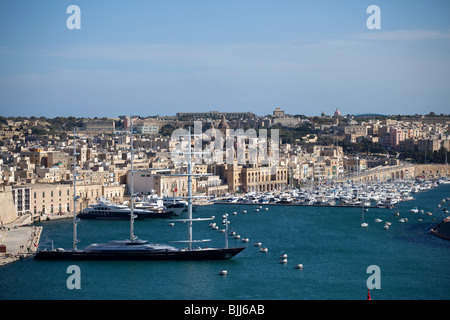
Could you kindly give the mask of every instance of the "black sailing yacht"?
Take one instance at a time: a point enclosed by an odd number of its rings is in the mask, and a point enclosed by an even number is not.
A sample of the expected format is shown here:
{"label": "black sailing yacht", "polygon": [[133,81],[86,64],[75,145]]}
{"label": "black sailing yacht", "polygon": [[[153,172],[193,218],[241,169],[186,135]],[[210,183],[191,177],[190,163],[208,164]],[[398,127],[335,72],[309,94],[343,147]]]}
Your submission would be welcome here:
{"label": "black sailing yacht", "polygon": [[[134,220],[136,216],[133,213],[134,202],[133,197],[133,175],[131,173],[131,203],[130,226],[130,240],[117,240],[102,244],[92,244],[81,250],[77,250],[77,224],[78,220],[74,213],[73,228],[73,250],[68,250],[62,249],[40,250],[35,254],[34,258],[38,260],[222,260],[229,259],[245,249],[245,247],[240,247],[228,248],[228,242],[226,241],[225,248],[192,248],[193,243],[205,242],[210,240],[192,240],[192,222],[208,220],[212,220],[214,218],[192,218],[192,168],[191,135],[189,129],[188,142],[188,163],[188,183],[188,219],[177,219],[179,221],[188,222],[189,239],[185,241],[176,241],[179,242],[188,242],[188,248],[178,248],[163,244],[152,244],[145,240],[138,239],[134,234]],[[76,212],[76,184],[75,129],[74,132],[74,212]],[[133,173],[133,146],[132,127],[131,125],[131,172]],[[169,221],[177,221],[173,219]]]}

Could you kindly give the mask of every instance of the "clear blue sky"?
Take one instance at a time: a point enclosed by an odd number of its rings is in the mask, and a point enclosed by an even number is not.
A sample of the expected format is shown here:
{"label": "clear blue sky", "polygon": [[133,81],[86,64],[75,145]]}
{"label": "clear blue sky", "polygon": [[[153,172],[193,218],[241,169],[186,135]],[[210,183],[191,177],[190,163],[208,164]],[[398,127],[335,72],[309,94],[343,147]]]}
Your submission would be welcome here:
{"label": "clear blue sky", "polygon": [[[233,111],[249,111],[261,115],[270,114],[278,106],[290,114],[318,115],[322,112],[332,114],[338,106],[343,114],[369,113],[402,114],[450,113],[450,1],[446,0],[341,0],[135,0],[129,1],[107,0],[0,0],[0,116],[39,116],[114,117],[120,115],[173,115],[177,112]],[[81,30],[68,30],[66,8],[73,3],[81,8]],[[368,30],[366,8],[374,3],[381,8],[381,30]]]}

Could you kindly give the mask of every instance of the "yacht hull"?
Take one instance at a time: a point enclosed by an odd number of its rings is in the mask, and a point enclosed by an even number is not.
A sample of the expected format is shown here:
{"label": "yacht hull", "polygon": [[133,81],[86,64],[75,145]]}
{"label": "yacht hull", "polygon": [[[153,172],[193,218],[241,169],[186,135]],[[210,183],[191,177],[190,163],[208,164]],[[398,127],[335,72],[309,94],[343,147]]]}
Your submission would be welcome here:
{"label": "yacht hull", "polygon": [[[109,220],[130,220],[130,212],[126,212],[116,211],[118,212],[111,211],[106,214],[90,212],[83,212],[77,215],[78,218],[83,219],[88,219]],[[158,211],[134,212],[136,219],[140,220],[150,218],[159,218],[163,219],[171,218],[177,215],[174,211],[170,210],[166,210],[162,211]]]}
{"label": "yacht hull", "polygon": [[438,237],[446,240],[450,240],[450,218],[448,217],[447,217],[440,223],[437,226],[430,230],[430,233]]}
{"label": "yacht hull", "polygon": [[230,259],[241,251],[245,249],[245,247],[237,247],[235,248],[213,248],[186,250],[178,250],[174,251],[168,250],[160,250],[152,252],[128,252],[110,251],[106,252],[83,250],[59,250],[39,251],[35,254],[34,259],[39,260],[143,260],[147,261],[156,260],[225,260]]}

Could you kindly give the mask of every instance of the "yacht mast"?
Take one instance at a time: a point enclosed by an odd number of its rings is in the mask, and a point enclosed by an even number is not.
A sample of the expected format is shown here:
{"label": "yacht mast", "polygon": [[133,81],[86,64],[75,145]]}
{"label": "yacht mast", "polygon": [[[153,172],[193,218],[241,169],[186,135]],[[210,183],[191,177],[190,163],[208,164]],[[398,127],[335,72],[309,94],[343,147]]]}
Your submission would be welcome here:
{"label": "yacht mast", "polygon": [[187,197],[182,197],[188,200],[188,215],[187,219],[173,219],[169,221],[180,221],[188,223],[188,240],[174,241],[172,242],[179,242],[188,243],[188,247],[187,250],[192,251],[192,243],[203,242],[211,241],[209,239],[197,240],[193,240],[193,222],[200,221],[212,220],[214,217],[208,218],[199,218],[193,219],[193,215],[192,204],[194,197],[192,193],[192,176],[203,176],[209,174],[198,174],[192,173],[192,156],[195,154],[200,154],[203,152],[192,152],[192,147],[191,145],[193,137],[202,137],[199,135],[191,134],[191,129],[190,127],[187,135],[180,135],[180,145],[185,145],[181,142],[183,141],[182,137],[184,137],[188,147],[187,152],[174,152],[175,154],[180,155],[185,155],[188,157],[187,164],[187,172],[184,174],[174,174],[170,176],[188,176],[188,192]]}
{"label": "yacht mast", "polygon": [[74,128],[73,139],[73,191],[74,189],[73,196],[74,205],[73,222],[73,250],[77,252],[77,224],[78,220],[76,216],[77,214],[77,200],[79,197],[77,196],[76,187],[77,174],[76,171],[76,163],[77,165],[76,158],[78,154],[77,152],[76,154],[76,140],[75,136],[76,132],[76,128]]}
{"label": "yacht mast", "polygon": [[133,212],[134,206],[134,195],[133,170],[133,141],[133,129],[132,120],[130,116],[130,125],[131,147],[130,151],[131,161],[130,186],[131,185],[130,191],[131,197],[130,202],[131,200],[130,221],[130,241],[134,241],[138,237],[135,237],[134,232],[134,216]]}
{"label": "yacht mast", "polygon": [[188,220],[189,218],[188,225],[188,233],[189,247],[188,245],[189,250],[192,250],[192,196],[192,160],[191,139],[191,129],[189,126],[188,152],[188,162],[187,166],[188,182]]}

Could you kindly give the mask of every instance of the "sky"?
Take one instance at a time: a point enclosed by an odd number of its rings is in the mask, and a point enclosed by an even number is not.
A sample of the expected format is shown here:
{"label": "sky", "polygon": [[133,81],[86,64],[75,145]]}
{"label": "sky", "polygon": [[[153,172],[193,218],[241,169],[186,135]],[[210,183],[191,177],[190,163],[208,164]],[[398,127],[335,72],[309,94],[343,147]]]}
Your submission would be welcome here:
{"label": "sky", "polygon": [[[337,108],[344,114],[376,113],[385,114],[407,114],[450,113],[450,1],[446,0],[219,0],[134,0],[130,1],[108,0],[0,0],[0,116],[89,117],[116,117],[120,115],[174,115],[178,112],[252,112],[260,116],[271,114],[277,106],[288,114],[319,115],[323,112],[331,116]],[[380,7],[380,29],[369,29],[366,23],[373,13],[366,13],[370,4]],[[73,14],[66,9],[72,4],[80,8],[80,29],[68,29],[67,21]]]}

